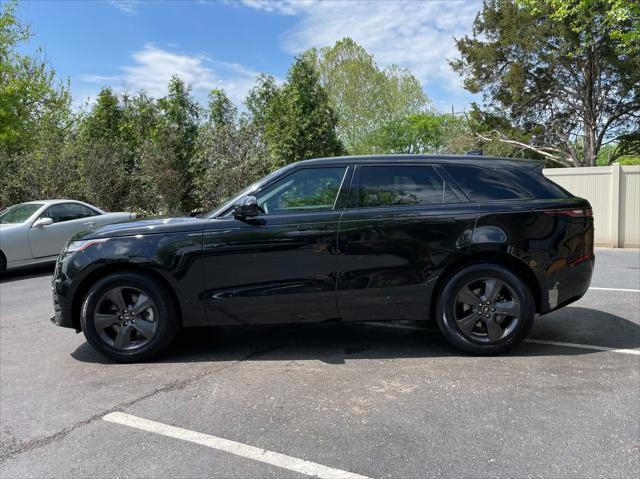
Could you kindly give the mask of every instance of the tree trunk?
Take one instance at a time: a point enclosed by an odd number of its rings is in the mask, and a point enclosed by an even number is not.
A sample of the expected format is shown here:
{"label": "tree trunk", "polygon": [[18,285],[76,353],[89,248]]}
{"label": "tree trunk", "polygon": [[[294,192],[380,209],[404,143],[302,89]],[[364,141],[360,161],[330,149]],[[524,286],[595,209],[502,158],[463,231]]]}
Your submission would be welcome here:
{"label": "tree trunk", "polygon": [[597,151],[596,138],[596,95],[594,90],[596,86],[595,69],[595,56],[594,45],[589,45],[587,56],[587,63],[585,67],[585,78],[584,117],[584,156],[582,166],[596,166]]}
{"label": "tree trunk", "polygon": [[592,122],[585,119],[584,130],[584,159],[583,166],[596,166],[597,151],[596,150],[596,131],[595,126]]}

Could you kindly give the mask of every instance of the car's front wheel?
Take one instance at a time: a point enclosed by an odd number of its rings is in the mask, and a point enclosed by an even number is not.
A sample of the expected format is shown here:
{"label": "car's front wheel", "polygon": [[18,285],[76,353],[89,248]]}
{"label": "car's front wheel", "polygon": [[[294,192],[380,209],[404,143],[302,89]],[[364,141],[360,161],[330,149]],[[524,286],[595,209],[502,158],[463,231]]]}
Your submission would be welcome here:
{"label": "car's front wheel", "polygon": [[171,296],[161,284],[145,275],[133,272],[121,272],[109,275],[96,282],[90,289],[83,303],[81,313],[81,327],[88,342],[96,349],[111,359],[120,362],[132,362],[147,359],[160,353],[171,343],[178,329],[177,309]]}
{"label": "car's front wheel", "polygon": [[535,305],[532,293],[524,281],[503,266],[492,264],[474,264],[463,269],[452,276],[446,284],[439,299],[437,309],[437,319],[439,327],[450,342],[462,350],[475,354],[484,355],[498,354],[513,348],[524,340],[530,331],[535,315]]}

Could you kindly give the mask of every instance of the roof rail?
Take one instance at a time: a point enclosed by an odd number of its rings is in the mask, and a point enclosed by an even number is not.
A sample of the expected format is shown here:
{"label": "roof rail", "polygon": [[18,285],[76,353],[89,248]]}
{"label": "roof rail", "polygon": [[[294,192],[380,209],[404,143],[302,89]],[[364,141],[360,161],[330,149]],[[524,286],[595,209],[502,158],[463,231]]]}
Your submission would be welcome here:
{"label": "roof rail", "polygon": [[483,156],[483,150],[481,149],[477,149],[479,150],[472,150],[468,151],[465,153],[466,155],[475,156]]}

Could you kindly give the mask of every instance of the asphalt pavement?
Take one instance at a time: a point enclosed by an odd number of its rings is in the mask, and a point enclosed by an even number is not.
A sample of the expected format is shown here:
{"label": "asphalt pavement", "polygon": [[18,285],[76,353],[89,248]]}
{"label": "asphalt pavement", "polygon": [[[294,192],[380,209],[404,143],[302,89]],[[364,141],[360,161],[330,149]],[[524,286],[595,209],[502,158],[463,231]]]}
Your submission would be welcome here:
{"label": "asphalt pavement", "polygon": [[578,302],[536,320],[530,339],[508,355],[496,357],[472,357],[451,347],[432,324],[397,322],[213,328],[183,331],[168,353],[155,362],[125,365],[111,363],[87,345],[82,334],[52,325],[51,268],[20,271],[0,279],[0,477],[197,477],[230,478],[267,477],[568,477],[638,477],[640,473],[640,250],[598,250],[592,289]]}

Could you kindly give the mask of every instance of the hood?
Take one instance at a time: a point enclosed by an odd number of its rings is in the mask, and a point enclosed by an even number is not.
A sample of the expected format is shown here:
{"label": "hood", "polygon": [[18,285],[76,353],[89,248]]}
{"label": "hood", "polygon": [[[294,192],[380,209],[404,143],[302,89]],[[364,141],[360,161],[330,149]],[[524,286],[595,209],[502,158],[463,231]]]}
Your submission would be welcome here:
{"label": "hood", "polygon": [[0,231],[7,231],[12,229],[16,229],[23,228],[25,227],[24,223],[0,223]]}
{"label": "hood", "polygon": [[204,219],[191,217],[177,217],[173,218],[154,218],[110,224],[94,228],[94,229],[80,233],[73,239],[89,239],[153,234],[163,234],[177,232],[199,231],[203,229],[206,222]]}

